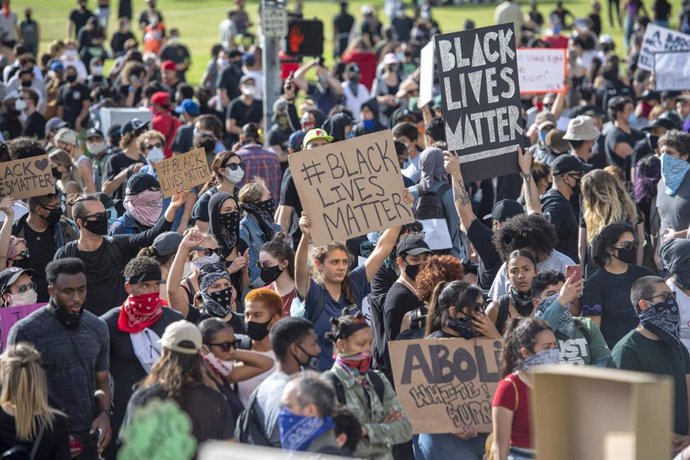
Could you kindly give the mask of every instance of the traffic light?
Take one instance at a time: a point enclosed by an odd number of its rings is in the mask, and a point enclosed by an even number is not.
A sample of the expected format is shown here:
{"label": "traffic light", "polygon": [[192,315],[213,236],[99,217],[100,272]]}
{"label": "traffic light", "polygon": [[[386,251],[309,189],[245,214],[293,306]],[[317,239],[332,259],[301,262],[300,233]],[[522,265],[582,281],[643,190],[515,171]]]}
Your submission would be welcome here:
{"label": "traffic light", "polygon": [[287,39],[287,48],[286,53],[291,56],[297,56],[318,57],[323,55],[324,33],[323,21],[317,20],[306,20],[297,19],[289,21]]}

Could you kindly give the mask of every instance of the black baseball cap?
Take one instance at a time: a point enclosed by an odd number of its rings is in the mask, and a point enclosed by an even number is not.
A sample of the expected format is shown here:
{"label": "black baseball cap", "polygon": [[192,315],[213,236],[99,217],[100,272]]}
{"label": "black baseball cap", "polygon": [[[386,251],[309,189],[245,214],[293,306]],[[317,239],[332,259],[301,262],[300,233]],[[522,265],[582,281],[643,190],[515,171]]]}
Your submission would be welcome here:
{"label": "black baseball cap", "polygon": [[121,127],[121,137],[129,133],[134,132],[135,134],[139,134],[145,130],[149,125],[148,121],[144,122],[138,118],[134,118],[124,124]]}
{"label": "black baseball cap", "polygon": [[484,216],[483,220],[494,219],[500,222],[502,222],[512,217],[523,214],[525,213],[523,206],[515,200],[509,199],[505,199],[497,202],[493,206],[491,214]]}
{"label": "black baseball cap", "polygon": [[29,268],[24,269],[17,267],[10,267],[5,269],[0,272],[0,294],[5,293],[6,291],[21,275],[26,274],[30,276],[34,276],[34,270]]}
{"label": "black baseball cap", "polygon": [[423,254],[432,252],[426,242],[422,238],[418,237],[408,237],[401,241],[397,246],[397,250],[396,254],[398,257],[402,257],[406,255],[410,255],[415,256]]}
{"label": "black baseball cap", "polygon": [[88,139],[92,137],[97,137],[104,138],[103,133],[99,130],[95,128],[91,128],[87,131],[86,135],[86,139]]}
{"label": "black baseball cap", "polygon": [[579,172],[584,174],[592,170],[593,166],[582,162],[573,155],[568,154],[564,154],[559,156],[553,161],[551,166],[553,176],[562,175],[571,172]]}
{"label": "black baseball cap", "polygon": [[644,131],[651,131],[652,129],[660,127],[669,130],[673,130],[676,125],[671,119],[663,117],[657,117],[651,124],[641,129]]}

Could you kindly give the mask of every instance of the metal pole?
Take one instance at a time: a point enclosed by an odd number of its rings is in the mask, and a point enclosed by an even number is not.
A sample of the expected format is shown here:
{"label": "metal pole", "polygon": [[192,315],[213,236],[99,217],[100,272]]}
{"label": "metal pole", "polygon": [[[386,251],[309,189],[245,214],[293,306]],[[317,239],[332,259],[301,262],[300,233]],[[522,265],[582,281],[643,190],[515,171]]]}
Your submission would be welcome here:
{"label": "metal pole", "polygon": [[[280,65],[278,53],[280,48],[280,41],[283,37],[267,36],[264,30],[265,23],[262,19],[262,55],[263,85],[263,109],[264,117],[263,122],[265,132],[269,129],[273,113],[272,114],[273,105],[280,95],[281,86]],[[262,17],[267,9],[285,9],[285,4],[280,0],[262,0]]]}

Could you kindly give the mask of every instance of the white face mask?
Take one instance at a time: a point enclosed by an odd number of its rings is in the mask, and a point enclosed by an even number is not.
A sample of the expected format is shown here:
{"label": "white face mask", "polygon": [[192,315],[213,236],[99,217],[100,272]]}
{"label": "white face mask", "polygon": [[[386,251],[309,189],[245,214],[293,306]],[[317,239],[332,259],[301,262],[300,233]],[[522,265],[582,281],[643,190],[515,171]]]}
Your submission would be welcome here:
{"label": "white face mask", "polygon": [[15,110],[19,111],[20,112],[26,109],[26,102],[22,99],[16,99],[15,102]]}
{"label": "white face mask", "polygon": [[226,169],[225,176],[228,180],[234,184],[239,184],[237,183],[241,182],[244,177],[244,172],[242,169],[238,168],[235,170]]}
{"label": "white face mask", "polygon": [[37,303],[37,294],[35,290],[32,289],[20,294],[10,294],[10,306],[16,306],[31,305]]}
{"label": "white face mask", "polygon": [[92,75],[95,76],[102,76],[103,74],[103,66],[95,66],[92,70]]}
{"label": "white face mask", "polygon": [[105,142],[87,142],[86,144],[87,150],[90,154],[94,155],[98,155],[104,151],[106,147],[106,146]]}
{"label": "white face mask", "polygon": [[255,97],[256,92],[256,88],[255,87],[245,86],[243,87],[242,88],[242,93],[245,95],[253,97],[251,98]]}
{"label": "white face mask", "polygon": [[154,164],[164,159],[165,159],[164,152],[159,148],[157,147],[153,147],[149,152],[147,156],[147,159],[150,164]]}
{"label": "white face mask", "polygon": [[65,56],[72,58],[78,56],[78,54],[77,50],[72,49],[68,49],[64,51]]}

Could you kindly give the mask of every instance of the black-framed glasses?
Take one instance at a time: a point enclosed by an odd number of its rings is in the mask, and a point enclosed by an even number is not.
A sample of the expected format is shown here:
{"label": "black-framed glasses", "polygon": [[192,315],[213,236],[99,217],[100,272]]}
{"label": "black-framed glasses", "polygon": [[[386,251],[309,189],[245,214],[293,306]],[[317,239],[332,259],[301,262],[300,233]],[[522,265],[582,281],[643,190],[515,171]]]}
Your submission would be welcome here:
{"label": "black-framed glasses", "polygon": [[218,347],[224,352],[228,352],[231,350],[236,350],[237,348],[237,340],[231,342],[229,341],[218,343],[209,343],[209,346],[213,346]]}
{"label": "black-framed glasses", "polygon": [[245,168],[245,164],[242,162],[238,162],[240,163],[228,163],[225,167],[233,171],[237,170],[239,168],[243,170],[244,172]]}
{"label": "black-framed glasses", "polygon": [[256,264],[257,268],[262,268],[266,269],[274,267],[280,265],[278,264],[272,265],[271,266],[269,261],[257,261]]}
{"label": "black-framed glasses", "polygon": [[17,286],[17,293],[19,294],[23,294],[31,290],[36,290],[36,283],[32,282],[28,283]]}
{"label": "black-framed glasses", "polygon": [[158,143],[154,144],[146,144],[145,147],[146,150],[150,150],[154,148],[162,148],[164,144]]}
{"label": "black-framed glasses", "polygon": [[48,211],[52,211],[60,207],[60,205],[59,203],[51,206],[45,205],[39,205],[43,208]]}
{"label": "black-framed glasses", "polygon": [[664,301],[668,302],[675,301],[677,296],[676,292],[670,291],[665,291],[663,292],[655,295],[649,298],[643,299],[641,299],[649,302],[653,302],[653,299],[660,297],[663,297]]}
{"label": "black-framed glasses", "polygon": [[97,220],[101,219],[104,217],[108,218],[107,217],[107,214],[104,212],[99,212],[97,213],[85,216],[83,220],[87,220],[91,218],[95,218]]}
{"label": "black-framed glasses", "polygon": [[637,240],[635,239],[636,240],[622,242],[620,247],[616,246],[614,247],[617,249],[621,249],[628,250],[637,249],[639,244]]}
{"label": "black-framed glasses", "polygon": [[216,249],[208,248],[203,248],[198,251],[198,252],[204,256],[208,257],[214,255],[212,254],[216,254],[220,256],[222,255],[222,249],[220,248],[214,248]]}

